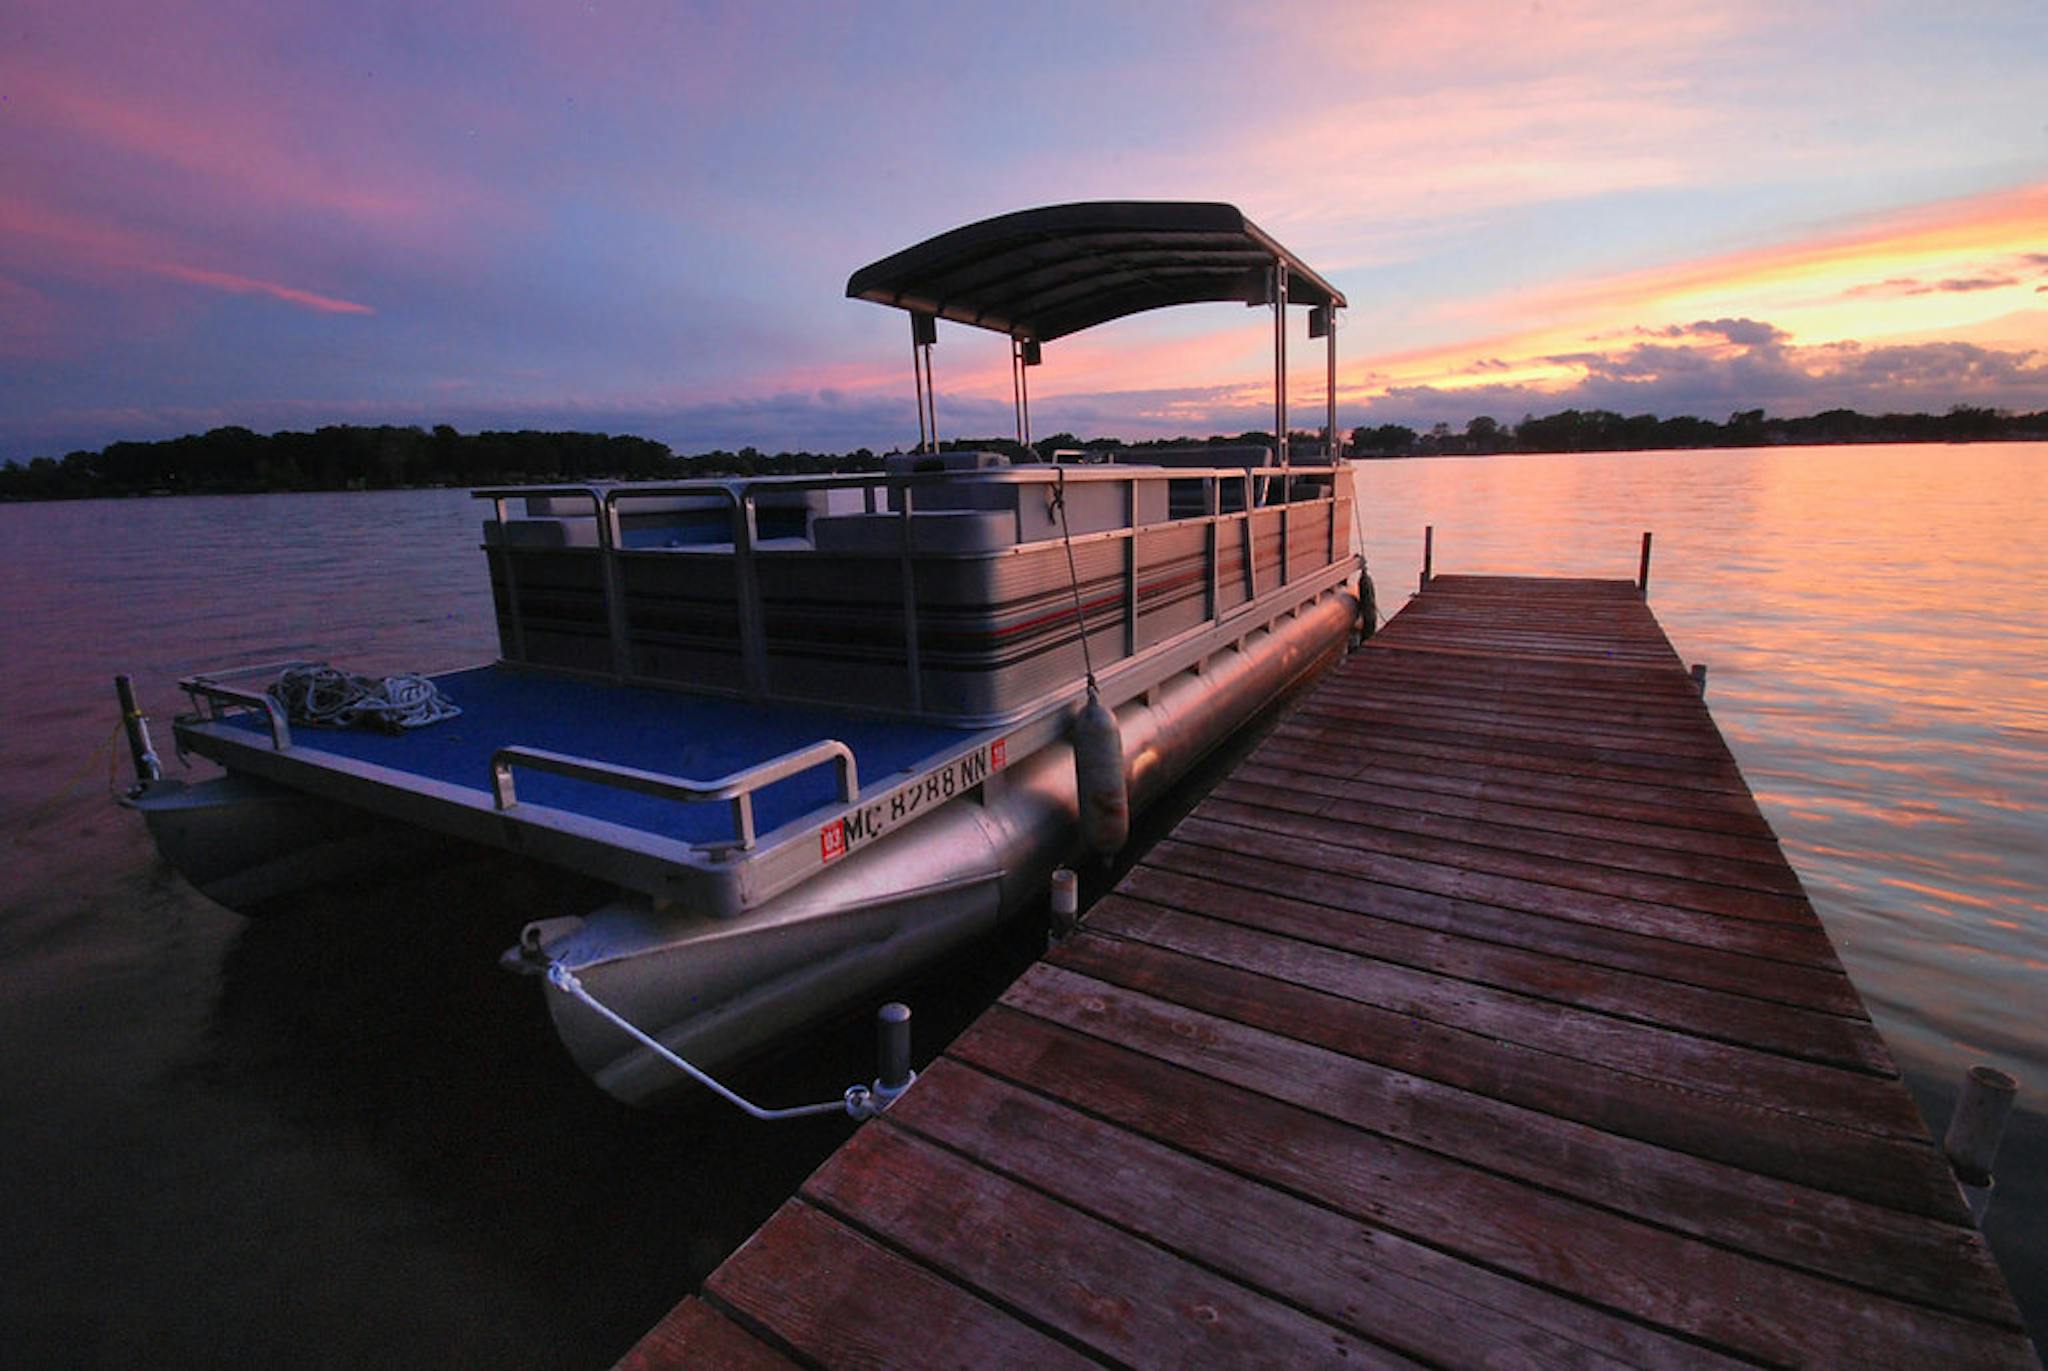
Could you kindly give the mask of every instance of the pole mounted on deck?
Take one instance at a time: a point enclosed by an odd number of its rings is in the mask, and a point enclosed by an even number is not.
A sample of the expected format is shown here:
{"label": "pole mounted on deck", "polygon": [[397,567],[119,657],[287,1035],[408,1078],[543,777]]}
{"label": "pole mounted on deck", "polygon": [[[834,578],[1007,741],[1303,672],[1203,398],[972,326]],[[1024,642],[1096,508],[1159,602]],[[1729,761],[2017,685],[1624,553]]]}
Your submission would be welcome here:
{"label": "pole mounted on deck", "polygon": [[936,424],[935,403],[931,352],[936,340],[936,315],[911,310],[910,315],[913,343],[913,364],[920,433],[919,452],[938,452],[939,446]]}

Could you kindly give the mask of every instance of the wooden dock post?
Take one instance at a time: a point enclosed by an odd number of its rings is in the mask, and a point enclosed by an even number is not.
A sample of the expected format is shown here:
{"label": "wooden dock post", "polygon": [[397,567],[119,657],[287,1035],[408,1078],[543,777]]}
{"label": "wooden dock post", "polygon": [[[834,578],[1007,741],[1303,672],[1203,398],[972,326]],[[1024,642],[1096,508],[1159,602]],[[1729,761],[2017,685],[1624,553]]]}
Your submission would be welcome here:
{"label": "wooden dock post", "polygon": [[1063,940],[1076,930],[1078,918],[1078,876],[1071,868],[1059,867],[1052,873],[1050,891],[1050,940],[1055,943]]}
{"label": "wooden dock post", "polygon": [[1427,590],[1432,577],[1433,543],[1433,526],[1425,526],[1425,534],[1422,567],[1419,580],[1419,590]]}
{"label": "wooden dock post", "polygon": [[1988,1207],[1994,1182],[1993,1169],[2005,1125],[2013,1106],[2017,1085],[2012,1075],[1988,1066],[1979,1065],[1970,1069],[1943,1140],[1943,1151],[1958,1180],[1973,1216],[1980,1224]]}
{"label": "wooden dock post", "polygon": [[1652,544],[1652,533],[1646,530],[1642,535],[1640,561],[1637,588],[1646,599],[1649,582]]}

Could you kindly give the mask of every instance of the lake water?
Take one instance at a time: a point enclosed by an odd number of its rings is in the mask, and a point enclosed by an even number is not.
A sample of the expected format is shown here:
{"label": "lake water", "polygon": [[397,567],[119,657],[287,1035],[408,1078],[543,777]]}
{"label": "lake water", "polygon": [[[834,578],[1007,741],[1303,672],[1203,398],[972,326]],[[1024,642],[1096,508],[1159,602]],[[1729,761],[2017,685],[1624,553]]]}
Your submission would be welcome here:
{"label": "lake water", "polygon": [[[616,1356],[792,1191],[847,1129],[834,1120],[770,1130],[712,1109],[650,1116],[615,1108],[581,1082],[538,1013],[534,988],[491,967],[512,933],[501,912],[516,874],[482,862],[312,900],[287,918],[248,923],[213,906],[160,867],[134,819],[110,804],[114,672],[132,672],[153,716],[174,712],[176,678],[192,669],[310,655],[366,670],[449,669],[495,654],[474,503],[461,492],[398,492],[0,506],[0,681],[11,709],[0,743],[0,1157],[13,1211],[0,1277],[0,1341],[12,1365],[406,1364],[599,1365]],[[1359,472],[1368,550],[1386,614],[1415,586],[1424,525],[1435,525],[1438,571],[1634,576],[1640,530],[1656,531],[1651,603],[1685,660],[1710,664],[1709,703],[1937,1132],[1964,1066],[1989,1061],[2023,1081],[1987,1231],[2038,1332],[2048,1308],[2048,630],[2048,444],[1537,456],[1367,463]],[[818,1039],[759,1073],[762,1094],[813,1099],[867,1069],[866,1047],[852,1030]],[[1020,944],[917,1003],[932,1042],[1004,983]]]}

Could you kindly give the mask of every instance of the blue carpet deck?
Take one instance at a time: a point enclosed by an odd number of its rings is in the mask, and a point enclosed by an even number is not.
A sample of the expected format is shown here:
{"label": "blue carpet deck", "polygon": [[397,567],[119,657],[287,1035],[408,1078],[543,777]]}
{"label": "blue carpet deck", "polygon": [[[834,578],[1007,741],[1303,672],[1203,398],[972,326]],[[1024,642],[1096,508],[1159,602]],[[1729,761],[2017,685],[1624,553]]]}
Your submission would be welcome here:
{"label": "blue carpet deck", "polygon": [[[458,718],[394,736],[369,729],[294,728],[300,744],[377,766],[489,793],[491,756],[501,746],[524,745],[697,780],[711,780],[828,737],[852,747],[864,786],[928,761],[974,736],[975,731],[861,717],[820,706],[766,705],[594,681],[526,673],[495,665],[433,677],[443,694],[464,711]],[[516,781],[519,799],[698,844],[732,839],[730,805],[673,801],[532,771],[519,771]],[[757,831],[764,834],[836,798],[836,769],[824,765],[759,791],[754,799]],[[264,729],[254,715],[234,721],[256,733]]]}

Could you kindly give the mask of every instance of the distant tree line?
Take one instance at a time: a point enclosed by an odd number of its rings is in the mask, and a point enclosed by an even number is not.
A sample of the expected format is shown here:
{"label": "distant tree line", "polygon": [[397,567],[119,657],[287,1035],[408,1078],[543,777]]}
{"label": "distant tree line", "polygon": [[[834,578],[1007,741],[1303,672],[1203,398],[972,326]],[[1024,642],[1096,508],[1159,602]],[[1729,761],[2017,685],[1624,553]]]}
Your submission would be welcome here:
{"label": "distant tree line", "polygon": [[[504,485],[608,479],[670,480],[709,475],[796,474],[880,469],[882,459],[866,447],[850,453],[794,452],[763,453],[752,447],[681,456],[657,441],[624,435],[541,431],[460,433],[450,426],[333,426],[263,435],[235,426],[163,441],[112,443],[105,448],[0,465],[0,501],[137,495]],[[1872,417],[1840,408],[1804,418],[1768,418],[1762,409],[1736,412],[1725,422],[1573,409],[1507,426],[1488,416],[1473,418],[1460,433],[1441,423],[1424,432],[1402,425],[1361,426],[1350,433],[1347,452],[1363,457],[1883,442],[1943,442],[2048,438],[2048,412],[2025,414],[1958,406],[1944,415],[1890,414]],[[1031,455],[1044,459],[1061,450],[1271,443],[1270,433],[1254,432],[1138,442],[1061,432],[1031,444]],[[946,450],[996,450],[1022,457],[1026,449],[1009,438],[966,438],[944,442]],[[1295,442],[1319,445],[1319,435],[1300,433]]]}
{"label": "distant tree line", "polygon": [[287,431],[265,436],[237,426],[163,441],[114,443],[99,452],[76,451],[59,460],[44,457],[0,467],[0,499],[84,498],[93,496],[470,486],[600,479],[673,479],[709,471],[818,470],[844,458],[793,453],[767,459],[751,449],[707,454],[695,461],[679,457],[664,444],[640,437],[573,432],[496,431],[462,434],[450,426],[420,427],[335,425],[309,432]]}
{"label": "distant tree line", "polygon": [[1725,423],[1688,416],[1661,419],[1652,413],[1626,416],[1611,411],[1571,409],[1540,418],[1528,416],[1510,427],[1489,416],[1474,417],[1460,433],[1442,422],[1423,432],[1403,425],[1362,426],[1352,431],[1347,452],[1365,456],[1466,455],[1518,452],[1616,451],[1658,449],[1873,443],[1957,442],[2048,438],[2048,412],[2021,414],[1959,405],[1942,415],[1891,413],[1871,417],[1845,408],[1797,418],[1772,418],[1759,409],[1734,412]]}

